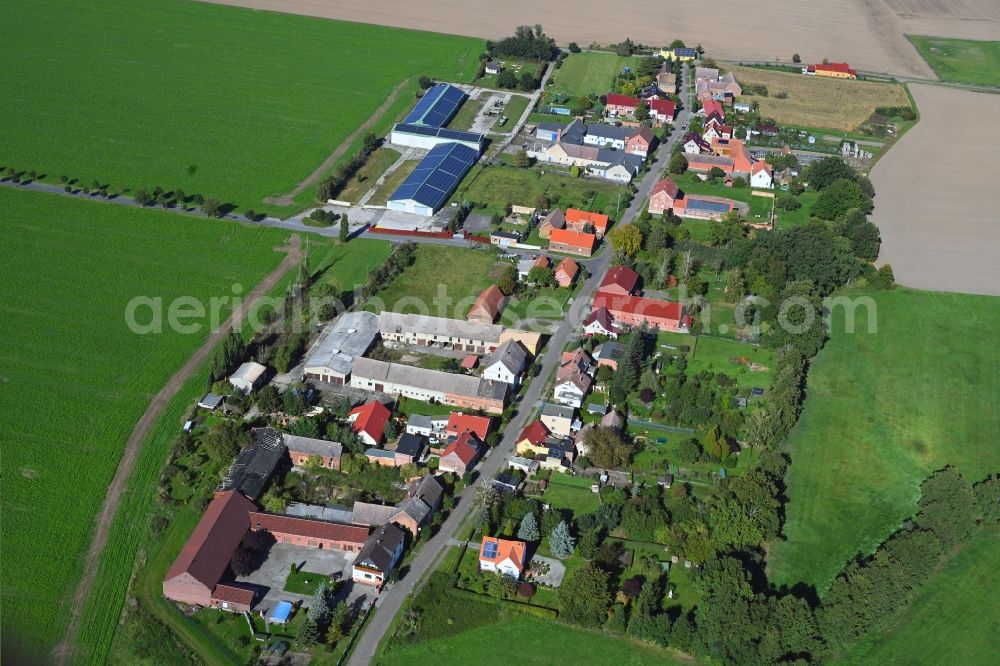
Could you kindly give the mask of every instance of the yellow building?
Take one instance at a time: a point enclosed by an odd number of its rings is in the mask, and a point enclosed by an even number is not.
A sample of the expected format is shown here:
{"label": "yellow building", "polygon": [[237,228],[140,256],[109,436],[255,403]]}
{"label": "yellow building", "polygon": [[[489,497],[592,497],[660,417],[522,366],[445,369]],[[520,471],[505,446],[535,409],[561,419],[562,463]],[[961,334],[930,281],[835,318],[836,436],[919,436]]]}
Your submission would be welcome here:
{"label": "yellow building", "polygon": [[661,57],[668,60],[685,62],[694,61],[697,57],[697,53],[696,49],[684,47],[662,49],[660,52]]}

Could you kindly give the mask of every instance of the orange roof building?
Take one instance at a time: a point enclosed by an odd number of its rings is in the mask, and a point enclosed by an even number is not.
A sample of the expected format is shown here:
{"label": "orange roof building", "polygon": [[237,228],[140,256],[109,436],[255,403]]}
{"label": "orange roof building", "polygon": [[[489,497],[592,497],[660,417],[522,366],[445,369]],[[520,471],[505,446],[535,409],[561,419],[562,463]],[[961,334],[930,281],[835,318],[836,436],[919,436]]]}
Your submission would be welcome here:
{"label": "orange roof building", "polygon": [[492,537],[484,537],[480,547],[479,563],[481,571],[489,571],[503,574],[516,579],[520,578],[525,565],[527,547],[523,541],[500,539]]}
{"label": "orange roof building", "polygon": [[611,267],[598,288],[598,292],[606,292],[614,294],[629,295],[636,293],[638,288],[639,276],[635,271],[625,266],[618,266]]}
{"label": "orange roof building", "polygon": [[592,255],[597,241],[596,234],[578,232],[567,229],[553,229],[550,234],[549,241],[549,250],[590,257]]}
{"label": "orange roof building", "polygon": [[692,322],[692,318],[686,314],[685,309],[681,303],[634,296],[626,296],[598,291],[593,300],[593,309],[605,308],[617,323],[636,327],[644,323],[656,330],[676,332],[687,332]]}
{"label": "orange roof building", "polygon": [[445,448],[440,457],[438,470],[445,472],[451,472],[462,476],[473,467],[481,452],[480,443],[476,435],[469,431],[464,431]]}
{"label": "orange roof building", "polygon": [[573,260],[569,258],[564,258],[556,268],[555,273],[555,278],[560,287],[566,288],[572,285],[579,271],[579,265]]}
{"label": "orange roof building", "polygon": [[598,239],[603,238],[609,226],[609,217],[603,214],[571,208],[565,212],[566,228],[575,231],[582,232],[588,224],[592,226]]}
{"label": "orange roof building", "polygon": [[466,431],[474,433],[481,440],[485,440],[490,431],[492,424],[490,417],[473,415],[455,411],[450,413],[446,428],[447,436],[456,436]]}
{"label": "orange roof building", "polygon": [[480,293],[467,316],[467,320],[490,324],[494,323],[502,311],[505,303],[505,297],[502,291],[495,285],[491,285]]}

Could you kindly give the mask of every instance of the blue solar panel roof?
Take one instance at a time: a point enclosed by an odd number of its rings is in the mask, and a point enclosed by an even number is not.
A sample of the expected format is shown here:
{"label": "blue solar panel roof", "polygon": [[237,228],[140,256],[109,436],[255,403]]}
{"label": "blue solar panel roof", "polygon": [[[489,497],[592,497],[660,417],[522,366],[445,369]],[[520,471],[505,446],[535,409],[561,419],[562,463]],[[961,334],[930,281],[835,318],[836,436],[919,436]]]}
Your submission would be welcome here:
{"label": "blue solar panel roof", "polygon": [[492,559],[496,556],[498,549],[498,544],[494,542],[487,542],[483,544],[483,557],[488,559]]}
{"label": "blue solar panel roof", "polygon": [[717,213],[727,213],[730,209],[730,205],[727,203],[703,200],[704,199],[692,199],[687,202],[687,208],[702,211]]}
{"label": "blue solar panel roof", "polygon": [[443,143],[434,147],[390,197],[393,201],[410,199],[436,210],[442,206],[458,185],[461,180],[478,159],[479,151],[458,143]]}
{"label": "blue solar panel roof", "polygon": [[418,124],[433,127],[442,127],[452,118],[466,97],[465,93],[460,89],[445,83],[439,83],[428,91],[417,103],[404,120],[404,124]]}

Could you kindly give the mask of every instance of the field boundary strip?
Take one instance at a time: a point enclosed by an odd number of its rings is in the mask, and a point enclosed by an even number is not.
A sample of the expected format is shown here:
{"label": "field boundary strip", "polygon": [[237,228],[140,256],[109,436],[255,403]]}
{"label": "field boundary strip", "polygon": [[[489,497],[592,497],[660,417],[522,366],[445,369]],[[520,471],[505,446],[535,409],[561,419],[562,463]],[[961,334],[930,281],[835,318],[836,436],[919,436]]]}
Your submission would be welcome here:
{"label": "field boundary strip", "polygon": [[82,610],[92,588],[102,554],[106,545],[112,523],[146,437],[170,401],[181,389],[185,383],[209,357],[216,347],[241,319],[244,312],[251,310],[256,302],[270,291],[284,276],[301,262],[301,236],[293,235],[284,251],[286,255],[278,267],[257,284],[246,299],[247,306],[230,314],[224,323],[220,326],[168,381],[152,400],[132,431],[125,445],[123,454],[96,520],[94,533],[84,562],[83,573],[71,601],[69,621],[64,639],[53,651],[54,661],[62,666],[69,661],[80,625]]}

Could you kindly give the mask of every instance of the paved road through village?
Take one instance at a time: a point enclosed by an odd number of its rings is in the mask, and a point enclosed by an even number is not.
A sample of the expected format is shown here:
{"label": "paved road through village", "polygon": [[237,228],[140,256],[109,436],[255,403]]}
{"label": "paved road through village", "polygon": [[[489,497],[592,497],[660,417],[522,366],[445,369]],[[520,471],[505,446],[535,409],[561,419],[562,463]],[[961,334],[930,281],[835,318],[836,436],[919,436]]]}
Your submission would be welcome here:
{"label": "paved road through village", "polygon": [[[612,251],[606,242],[603,252],[586,263],[590,276],[585,282],[569,313],[547,343],[539,375],[533,379],[521,397],[521,407],[503,432],[502,442],[476,466],[481,483],[493,478],[504,468],[507,457],[514,452],[516,438],[542,401],[542,391],[558,365],[563,349],[585,317],[594,293],[610,267]],[[435,565],[441,554],[451,543],[458,529],[474,509],[476,500],[475,488],[469,487],[436,535],[424,544],[413,560],[405,577],[383,590],[376,603],[376,609],[358,640],[349,662],[350,666],[363,666],[371,662],[380,643],[406,599],[418,588],[423,578]],[[665,167],[674,143],[682,136],[690,114],[688,102],[679,113],[670,136],[659,148],[630,205],[621,218],[619,225],[636,219],[649,196],[650,191]],[[686,69],[681,78],[686,100],[690,99],[690,82]]]}

